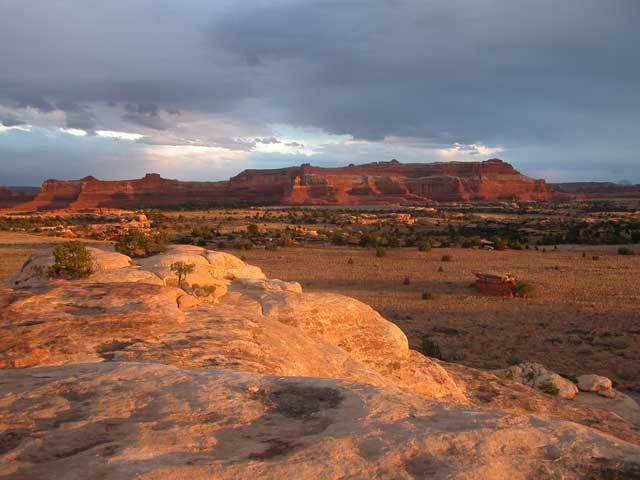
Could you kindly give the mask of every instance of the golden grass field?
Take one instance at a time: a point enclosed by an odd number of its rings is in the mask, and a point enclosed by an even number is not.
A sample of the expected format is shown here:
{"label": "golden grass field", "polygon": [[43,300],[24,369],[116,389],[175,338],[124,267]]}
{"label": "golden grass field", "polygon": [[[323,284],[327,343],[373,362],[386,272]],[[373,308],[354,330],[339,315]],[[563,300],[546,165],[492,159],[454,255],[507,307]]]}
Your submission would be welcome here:
{"label": "golden grass field", "polygon": [[[418,348],[425,333],[437,341],[446,355],[462,358],[462,363],[481,368],[495,368],[507,365],[507,359],[539,361],[555,371],[567,374],[597,373],[609,376],[631,387],[640,387],[640,256],[618,256],[615,247],[577,247],[565,246],[556,251],[492,251],[461,249],[437,249],[424,253],[412,248],[388,249],[385,257],[377,258],[371,249],[337,247],[315,248],[288,248],[273,252],[255,249],[243,253],[249,263],[260,266],[269,277],[300,281],[306,291],[332,291],[354,297],[370,305],[399,326],[408,336],[413,348]],[[505,299],[480,295],[471,287],[476,270],[510,272],[534,284],[535,290],[530,298]],[[569,342],[569,335],[587,338],[593,333],[599,338],[594,346],[585,341],[575,344]],[[422,300],[422,292],[432,292],[433,300]],[[453,255],[453,262],[441,262],[443,254]],[[405,276],[411,280],[409,285],[404,284]],[[600,260],[592,260],[592,255],[598,255]]]}
{"label": "golden grass field", "polygon": [[[452,248],[420,252],[413,248],[388,249],[385,257],[377,258],[374,250],[348,247],[291,247],[272,252],[261,249],[229,252],[261,267],[269,277],[299,281],[307,291],[331,291],[354,297],[370,305],[399,326],[409,337],[412,347],[419,348],[422,336],[427,334],[440,345],[445,355],[458,358],[464,364],[482,368],[504,367],[508,360],[528,360],[541,362],[553,370],[567,374],[596,373],[612,377],[624,386],[640,389],[640,256],[618,256],[615,247],[599,247],[562,246],[556,251],[489,251]],[[33,251],[64,239],[16,233],[0,232],[0,281],[16,273]],[[482,296],[471,287],[476,270],[492,270],[512,273],[534,284],[535,290],[530,298],[508,299]],[[432,292],[433,300],[422,300],[422,292]],[[453,255],[453,262],[441,262],[443,254]],[[406,277],[410,279],[410,285],[403,284]],[[592,260],[592,255],[598,255],[600,260]]]}

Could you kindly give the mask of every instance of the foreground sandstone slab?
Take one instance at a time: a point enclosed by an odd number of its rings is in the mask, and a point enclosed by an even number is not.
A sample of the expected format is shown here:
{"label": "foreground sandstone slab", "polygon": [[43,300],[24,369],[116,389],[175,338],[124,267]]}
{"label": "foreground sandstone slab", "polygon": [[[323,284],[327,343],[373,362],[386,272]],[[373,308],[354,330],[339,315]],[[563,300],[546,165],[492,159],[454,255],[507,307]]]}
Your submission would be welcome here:
{"label": "foreground sandstone slab", "polygon": [[145,479],[178,478],[202,479],[363,478],[479,478],[632,478],[640,472],[640,447],[617,440],[580,425],[543,416],[518,415],[439,402],[405,392],[331,379],[278,377],[216,369],[182,369],[162,364],[111,363],[81,364],[0,372],[3,391],[0,404],[3,432],[0,454],[0,474],[5,478]]}
{"label": "foreground sandstone slab", "polygon": [[[232,256],[185,245],[131,266],[129,257],[116,257],[87,280],[49,280],[30,271],[32,262],[0,292],[0,401],[0,477],[15,478],[354,478],[570,478],[631,478],[639,473],[640,424],[632,405],[617,403],[613,413],[602,409],[600,403],[583,404],[557,398],[493,374],[430,359],[410,349],[403,331],[364,303],[338,294],[305,293],[298,283],[266,278],[261,271]],[[156,273],[168,263],[191,259],[197,266],[199,280],[222,286],[213,302],[199,298],[192,287]],[[34,257],[44,264],[51,260],[46,252]]]}

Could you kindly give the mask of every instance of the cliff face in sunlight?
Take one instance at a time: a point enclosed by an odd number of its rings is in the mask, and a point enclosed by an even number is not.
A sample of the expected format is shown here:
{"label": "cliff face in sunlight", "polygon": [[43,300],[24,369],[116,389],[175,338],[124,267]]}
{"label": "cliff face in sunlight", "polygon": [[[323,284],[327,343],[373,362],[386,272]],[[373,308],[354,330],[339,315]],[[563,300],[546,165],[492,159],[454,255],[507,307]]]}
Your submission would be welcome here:
{"label": "cliff face in sunlight", "polygon": [[263,170],[246,170],[228,181],[214,182],[186,182],[161,178],[158,174],[148,174],[142,179],[115,181],[102,181],[92,177],[71,181],[47,180],[34,200],[17,206],[15,210],[32,211],[66,208],[74,210],[105,207],[116,208],[134,208],[191,205],[266,204],[337,204],[354,205],[377,204],[403,204],[425,201],[493,200],[500,199],[538,200],[551,198],[554,192],[543,180],[535,180],[521,174],[509,164],[497,159],[480,162],[452,162],[404,164],[394,161],[335,168],[316,167],[306,164],[297,167]]}

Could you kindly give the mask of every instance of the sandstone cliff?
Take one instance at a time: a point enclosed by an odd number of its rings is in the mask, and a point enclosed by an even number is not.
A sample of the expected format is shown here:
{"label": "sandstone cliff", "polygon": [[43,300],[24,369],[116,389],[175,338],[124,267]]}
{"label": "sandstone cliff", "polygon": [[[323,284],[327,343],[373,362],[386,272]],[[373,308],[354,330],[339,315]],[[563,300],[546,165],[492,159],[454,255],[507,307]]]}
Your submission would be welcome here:
{"label": "sandstone cliff", "polygon": [[574,182],[570,183],[556,183],[552,185],[558,192],[576,196],[580,198],[591,198],[596,199],[601,198],[605,199],[610,198],[640,198],[640,184],[630,185],[619,184],[608,182]]}
{"label": "sandstone cliff", "polygon": [[[9,479],[88,478],[122,479],[189,478],[251,479],[260,478],[452,478],[458,479],[595,478],[636,478],[640,473],[640,434],[634,421],[601,409],[559,399],[487,372],[438,362],[409,349],[405,334],[364,303],[336,294],[304,293],[299,284],[266,278],[262,271],[231,255],[192,246],[173,246],[165,253],[132,264],[131,258],[91,247],[96,272],[82,281],[49,280],[44,273],[53,260],[49,249],[34,255],[0,293],[0,477]],[[194,271],[180,287],[168,265],[179,260],[194,264]],[[194,284],[211,287],[204,296]]]}
{"label": "sandstone cliff", "polygon": [[0,208],[10,208],[31,201],[39,191],[39,189],[32,187],[0,187]]}
{"label": "sandstone cliff", "polygon": [[147,174],[143,179],[118,181],[101,181],[89,176],[77,181],[47,180],[34,200],[16,207],[17,211],[34,211],[64,208],[77,209],[106,207],[121,208],[132,208],[188,205],[261,204],[402,204],[427,201],[487,200],[506,199],[538,200],[551,198],[553,191],[543,180],[533,180],[521,174],[510,165],[497,158],[482,162],[460,162],[405,164],[395,161],[336,168],[321,168],[306,164],[296,167],[267,170],[246,170],[228,181],[216,182],[187,182],[165,179],[156,174]]}

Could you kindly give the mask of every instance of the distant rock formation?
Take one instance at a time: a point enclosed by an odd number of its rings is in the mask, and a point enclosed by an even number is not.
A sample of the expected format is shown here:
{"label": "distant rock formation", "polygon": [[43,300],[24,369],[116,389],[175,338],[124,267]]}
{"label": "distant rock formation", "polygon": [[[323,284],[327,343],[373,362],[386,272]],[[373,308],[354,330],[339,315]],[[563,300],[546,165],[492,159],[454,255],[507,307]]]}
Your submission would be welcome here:
{"label": "distant rock formation", "polygon": [[640,198],[640,184],[626,184],[607,182],[572,182],[568,183],[554,183],[549,185],[559,192],[577,196],[577,197],[598,199],[596,198]]}
{"label": "distant rock formation", "polygon": [[[34,255],[0,293],[0,386],[0,477],[17,479],[100,478],[115,480],[134,478],[298,479],[317,478],[512,478],[637,478],[640,468],[640,432],[635,419],[597,407],[582,405],[496,375],[460,365],[442,363],[411,350],[402,331],[364,303],[333,293],[305,293],[298,283],[266,278],[262,271],[229,254],[186,245],[172,246],[164,253],[133,263],[128,256],[91,247],[96,272],[87,279],[70,281],[47,278],[46,271],[53,260],[50,248]],[[195,269],[181,285],[168,266],[177,261],[192,263]],[[196,285],[215,287],[216,298],[201,297]],[[600,388],[583,379],[585,390]]]}
{"label": "distant rock formation", "polygon": [[0,208],[10,208],[30,201],[39,193],[39,189],[35,187],[0,187]]}
{"label": "distant rock formation", "polygon": [[108,207],[117,208],[164,207],[186,205],[279,204],[346,204],[404,204],[430,201],[495,200],[501,199],[540,200],[551,198],[554,192],[543,180],[535,180],[521,174],[509,164],[497,159],[481,162],[451,162],[403,164],[395,160],[334,168],[316,167],[306,164],[297,167],[263,170],[246,170],[228,181],[212,182],[186,182],[161,178],[158,174],[148,174],[142,179],[118,181],[102,181],[90,176],[76,181],[47,180],[33,201],[17,206],[16,210],[35,211],[65,208],[73,210]]}

